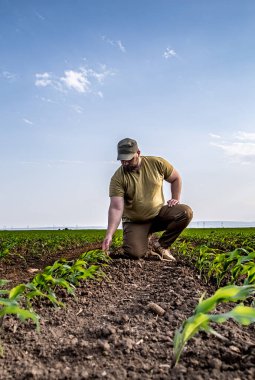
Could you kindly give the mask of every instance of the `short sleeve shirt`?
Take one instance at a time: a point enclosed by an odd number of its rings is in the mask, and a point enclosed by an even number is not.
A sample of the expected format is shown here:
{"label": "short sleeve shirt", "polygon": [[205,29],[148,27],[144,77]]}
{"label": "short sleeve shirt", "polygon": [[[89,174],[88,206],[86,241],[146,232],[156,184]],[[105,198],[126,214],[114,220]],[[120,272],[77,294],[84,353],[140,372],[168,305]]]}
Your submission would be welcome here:
{"label": "short sleeve shirt", "polygon": [[147,156],[142,156],[139,170],[132,172],[125,172],[122,166],[115,172],[111,179],[109,193],[110,197],[119,196],[124,198],[124,210],[122,218],[123,222],[143,222],[152,219],[157,215],[164,204],[163,185],[163,180],[169,178],[173,170],[173,166],[167,161],[161,157]]}

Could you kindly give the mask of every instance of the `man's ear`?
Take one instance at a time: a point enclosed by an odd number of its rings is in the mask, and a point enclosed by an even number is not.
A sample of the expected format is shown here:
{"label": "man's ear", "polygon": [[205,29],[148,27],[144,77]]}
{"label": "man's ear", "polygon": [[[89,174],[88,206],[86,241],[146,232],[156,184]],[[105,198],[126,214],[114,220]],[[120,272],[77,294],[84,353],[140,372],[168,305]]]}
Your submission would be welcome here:
{"label": "man's ear", "polygon": [[138,157],[139,157],[141,153],[141,151],[139,150],[137,151]]}

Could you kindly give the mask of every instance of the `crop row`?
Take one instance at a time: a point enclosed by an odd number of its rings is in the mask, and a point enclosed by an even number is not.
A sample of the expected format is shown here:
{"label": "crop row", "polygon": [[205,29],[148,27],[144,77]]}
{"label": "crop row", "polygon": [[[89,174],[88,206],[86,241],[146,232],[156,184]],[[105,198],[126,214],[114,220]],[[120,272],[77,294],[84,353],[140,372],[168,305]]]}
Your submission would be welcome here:
{"label": "crop row", "polygon": [[225,251],[230,251],[241,246],[244,248],[255,249],[255,228],[221,228],[215,229],[207,228],[203,229],[199,228],[200,229],[186,229],[181,235],[178,240],[178,243],[183,241],[188,242],[192,246],[202,245],[204,244],[211,248],[219,249]]}
{"label": "crop row", "polygon": [[101,268],[111,259],[100,250],[93,250],[82,254],[76,261],[68,261],[64,259],[57,261],[51,266],[47,266],[42,272],[37,274],[29,283],[17,285],[11,289],[5,289],[9,280],[0,280],[0,320],[2,324],[5,315],[14,314],[21,320],[32,319],[39,330],[39,316],[33,310],[33,301],[38,298],[42,299],[46,299],[55,305],[59,306],[63,306],[63,302],[58,298],[57,291],[64,288],[70,294],[74,294],[76,286],[82,281],[92,278],[97,280],[105,275]]}
{"label": "crop row", "polygon": [[209,282],[216,283],[217,287],[228,284],[241,284],[245,285],[250,284],[255,284],[255,249],[235,248],[233,251],[225,252],[218,249],[211,248],[206,245],[191,246],[189,242],[182,241],[180,244],[176,243],[175,248],[180,256],[181,255],[194,267],[199,271],[199,274],[205,282]]}
{"label": "crop row", "polygon": [[[192,265],[196,267],[205,281],[216,281],[217,287],[216,293],[207,299],[203,299],[205,295],[202,296],[191,317],[182,323],[181,327],[176,331],[174,341],[174,348],[175,362],[177,363],[185,345],[195,334],[202,330],[215,335],[221,337],[211,326],[211,322],[218,323],[222,323],[230,318],[243,325],[248,325],[255,322],[255,303],[254,299],[255,289],[255,261],[254,238],[254,230],[245,233],[244,241],[242,233],[234,233],[233,231],[224,235],[209,233],[216,238],[211,240],[207,238],[205,232],[203,236],[196,233],[193,234],[189,232],[175,243],[174,249]],[[219,314],[215,312],[217,305],[223,302],[233,302],[238,304],[234,308],[226,313]],[[228,247],[231,247],[232,251],[227,251]],[[226,286],[219,288],[224,283]],[[242,304],[246,300],[246,305]]]}

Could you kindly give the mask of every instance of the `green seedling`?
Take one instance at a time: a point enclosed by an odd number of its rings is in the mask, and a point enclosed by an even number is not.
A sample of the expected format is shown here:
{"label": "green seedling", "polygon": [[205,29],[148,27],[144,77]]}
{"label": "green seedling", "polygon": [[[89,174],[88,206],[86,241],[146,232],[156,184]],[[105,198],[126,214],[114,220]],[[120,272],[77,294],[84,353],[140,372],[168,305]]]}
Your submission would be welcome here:
{"label": "green seedling", "polygon": [[[31,302],[34,298],[39,297],[47,298],[50,301],[55,305],[60,306],[64,306],[63,302],[58,300],[56,294],[56,288],[65,288],[69,294],[74,294],[76,285],[81,281],[91,278],[95,278],[100,279],[104,274],[98,265],[92,265],[98,262],[104,263],[110,260],[102,251],[97,250],[84,253],[77,261],[69,261],[63,260],[57,261],[51,266],[46,267],[42,273],[37,274],[31,282],[26,284],[20,284],[10,290],[4,289],[0,289],[0,317],[0,321],[2,321],[5,315],[14,314],[21,320],[32,319],[39,330],[39,318],[37,314],[32,311],[32,306]],[[0,280],[0,286],[3,288],[9,282],[6,280]],[[29,309],[24,309],[19,305],[26,303]]]}
{"label": "green seedling", "polygon": [[241,324],[246,325],[255,322],[255,309],[251,307],[240,305],[237,306],[228,313],[216,314],[208,314],[213,311],[220,302],[236,302],[243,301],[255,293],[255,286],[251,285],[243,286],[230,285],[225,287],[218,289],[213,296],[205,300],[201,297],[199,303],[195,309],[193,316],[189,317],[175,333],[174,342],[174,349],[175,365],[177,364],[186,343],[197,333],[202,330],[220,337],[222,336],[214,330],[210,325],[211,322],[222,323],[231,318]]}
{"label": "green seedling", "polygon": [[[0,305],[2,306],[0,309],[0,319],[4,320],[3,319],[3,317],[7,315],[12,314],[16,315],[21,321],[23,321],[27,319],[32,319],[32,320],[36,325],[36,326],[39,331],[39,316],[35,313],[32,311],[25,309],[20,306],[20,301],[26,290],[26,286],[25,284],[21,284],[9,290],[1,290],[0,293],[7,296],[8,297],[2,298],[0,298]],[[2,280],[1,283],[3,284],[7,283]]]}

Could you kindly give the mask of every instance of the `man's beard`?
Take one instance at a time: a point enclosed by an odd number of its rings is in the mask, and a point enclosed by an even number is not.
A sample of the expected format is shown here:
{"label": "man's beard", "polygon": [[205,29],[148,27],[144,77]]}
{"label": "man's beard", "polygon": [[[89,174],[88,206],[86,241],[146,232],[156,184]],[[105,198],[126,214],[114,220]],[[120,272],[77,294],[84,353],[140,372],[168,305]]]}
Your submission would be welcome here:
{"label": "man's beard", "polygon": [[139,165],[128,165],[123,167],[124,171],[124,172],[128,173],[129,172],[133,172],[138,170],[139,169]]}
{"label": "man's beard", "polygon": [[140,167],[140,162],[139,157],[137,161],[135,164],[131,165],[129,165],[123,166],[124,172],[127,173],[131,172],[138,171]]}

